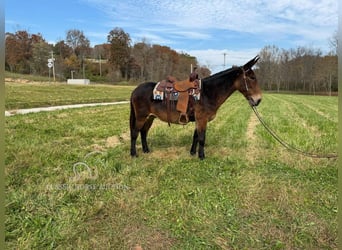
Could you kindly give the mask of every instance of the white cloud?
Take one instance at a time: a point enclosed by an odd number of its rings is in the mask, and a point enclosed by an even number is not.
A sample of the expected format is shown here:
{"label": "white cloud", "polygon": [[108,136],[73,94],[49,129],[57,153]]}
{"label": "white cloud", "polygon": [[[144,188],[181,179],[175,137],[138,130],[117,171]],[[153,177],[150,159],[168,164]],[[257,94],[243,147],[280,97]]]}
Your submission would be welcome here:
{"label": "white cloud", "polygon": [[89,31],[85,31],[85,34],[87,38],[91,41],[91,46],[96,46],[94,45],[101,44],[107,42],[107,37],[109,32],[105,33],[106,32],[99,32]]}
{"label": "white cloud", "polygon": [[174,43],[172,40],[165,38],[157,33],[150,32],[146,31],[142,31],[138,33],[130,34],[132,37],[133,43],[140,41],[143,39],[145,39],[148,41],[152,41],[153,44],[164,44],[170,45]]}
{"label": "white cloud", "polygon": [[[251,59],[255,57],[261,51],[258,47],[253,49],[235,50],[217,50],[213,49],[203,50],[186,50],[188,51],[180,50],[177,51],[181,52],[185,52],[196,57],[200,65],[205,65],[214,73],[221,71],[225,69],[229,68],[234,65],[237,66],[242,66]],[[225,67],[223,66],[225,62]]]}
{"label": "white cloud", "polygon": [[[200,33],[203,40],[211,35],[203,33],[212,29],[231,30],[241,32],[264,33],[276,32],[292,34],[300,36],[304,33],[309,36],[308,39],[316,39],[317,35],[312,35],[322,32],[325,36],[324,28],[330,30],[337,26],[337,1],[333,0],[302,0],[298,1],[288,0],[269,1],[235,0],[228,1],[224,0],[198,0],[194,1],[172,0],[128,0],[124,1],[100,0],[84,0],[94,4],[112,18],[114,22],[118,22],[123,25],[134,27],[148,28],[162,26],[167,26],[179,29],[186,34],[193,31],[196,39]],[[307,29],[312,29],[311,33],[306,32]]]}
{"label": "white cloud", "polygon": [[[132,39],[139,40],[146,38],[152,43],[177,47],[182,44],[181,50],[197,57],[200,63],[208,65],[214,72],[223,69],[223,52],[227,53],[226,62],[227,66],[235,64],[241,65],[257,54],[262,49],[255,47],[275,44],[281,47],[294,48],[298,46],[324,46],[328,48],[328,40],[337,28],[337,0],[279,0],[275,1],[263,0],[258,1],[252,0],[190,0],[186,1],[180,0],[127,0],[123,1],[101,0],[83,0],[104,12],[111,21],[111,27],[121,27],[125,30],[128,29]],[[241,41],[237,37],[244,37],[248,33],[248,40],[243,40],[243,45],[237,44]],[[235,35],[234,39],[226,39],[231,33]],[[234,50],[220,50],[217,46],[221,48],[234,48]],[[194,50],[196,46],[203,48]]]}

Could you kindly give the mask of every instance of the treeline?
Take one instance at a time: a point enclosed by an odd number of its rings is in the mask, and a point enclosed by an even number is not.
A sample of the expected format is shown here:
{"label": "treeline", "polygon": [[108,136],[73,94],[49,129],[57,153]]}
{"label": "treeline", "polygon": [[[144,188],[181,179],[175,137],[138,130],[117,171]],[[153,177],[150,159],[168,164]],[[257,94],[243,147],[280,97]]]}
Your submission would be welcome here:
{"label": "treeline", "polygon": [[[80,30],[71,30],[67,31],[65,39],[53,44],[48,44],[41,34],[31,34],[24,30],[13,33],[6,33],[6,47],[5,64],[6,70],[17,73],[34,74],[46,76],[52,73],[47,66],[49,58],[54,58],[55,74],[61,81],[70,78],[87,78],[96,82],[112,82],[129,81],[135,83],[151,80],[156,81],[163,79],[168,75],[172,75],[181,80],[190,73],[190,65],[196,66],[200,77],[205,77],[211,74],[210,70],[204,66],[199,66],[196,57],[183,53],[179,53],[166,46],[150,44],[145,40],[132,44],[130,35],[120,28],[115,28],[108,33],[107,43],[91,47],[89,40]],[[337,32],[330,41],[332,51],[327,55],[323,55],[319,49],[300,47],[288,50],[279,48],[275,46],[267,46],[262,49],[259,54],[261,58],[256,67],[258,79],[263,90],[280,91],[291,91],[311,93],[324,92],[329,94],[338,90],[337,41]]]}
{"label": "treeline", "polygon": [[275,46],[267,46],[261,50],[260,55],[261,58],[258,64],[257,75],[263,90],[282,91],[291,91],[315,94],[319,92],[329,94],[338,90],[338,69],[337,46],[337,35],[330,41],[333,48],[331,52],[327,55],[322,55],[322,52],[318,49],[314,49],[303,47],[299,47],[296,49],[288,49],[290,50],[281,49]]}
{"label": "treeline", "polygon": [[81,30],[71,30],[67,31],[65,39],[59,41],[55,44],[50,44],[45,40],[41,34],[31,34],[24,30],[13,33],[6,33],[6,42],[5,69],[11,72],[27,74],[34,74],[48,76],[51,72],[48,67],[48,59],[53,58],[56,76],[58,79],[63,80],[70,78],[87,78],[93,81],[103,81],[110,82],[129,81],[135,83],[150,80],[156,81],[164,78],[168,75],[172,75],[180,79],[182,79],[190,73],[191,66],[196,67],[201,77],[209,76],[211,72],[206,66],[199,66],[196,57],[183,53],[179,53],[166,46],[150,44],[145,40],[132,44],[130,36],[120,28],[115,28],[109,32],[107,39],[107,43],[98,45],[91,47],[89,40]]}

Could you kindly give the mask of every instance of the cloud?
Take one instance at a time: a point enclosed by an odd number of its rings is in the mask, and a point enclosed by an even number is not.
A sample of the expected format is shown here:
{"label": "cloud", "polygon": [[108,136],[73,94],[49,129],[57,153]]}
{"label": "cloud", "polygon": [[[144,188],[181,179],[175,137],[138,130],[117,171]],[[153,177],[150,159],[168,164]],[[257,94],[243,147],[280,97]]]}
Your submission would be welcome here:
{"label": "cloud", "polygon": [[[334,0],[305,0],[299,1],[287,0],[271,1],[233,0],[229,1],[221,0],[198,0],[194,1],[170,0],[128,0],[119,2],[108,0],[83,0],[93,4],[103,11],[112,19],[114,23],[118,23],[125,27],[144,29],[162,26],[163,27],[174,27],[170,30],[166,29],[165,33],[157,29],[155,32],[159,32],[165,34],[176,34],[175,30],[181,31],[185,35],[190,35],[194,38],[207,39],[211,37],[210,30],[216,29],[261,34],[287,33],[299,36],[304,35],[308,36],[307,39],[317,39],[317,33],[323,32],[322,36],[327,36],[323,29],[330,30],[337,26],[337,2]],[[313,32],[306,32],[309,28]]]}
{"label": "cloud", "polygon": [[91,46],[93,46],[107,42],[107,37],[109,32],[99,32],[89,31],[85,31],[85,35],[91,42]]}
{"label": "cloud", "polygon": [[133,35],[132,39],[133,43],[141,41],[144,39],[146,39],[149,43],[156,44],[167,45],[171,45],[175,42],[174,41],[169,39],[164,36],[160,35],[158,35],[158,33],[151,32],[142,30],[142,31],[135,33],[133,33]]}
{"label": "cloud", "polygon": [[214,49],[200,50],[176,50],[179,52],[185,52],[192,55],[196,57],[200,65],[206,66],[214,73],[221,71],[228,68],[232,66],[239,66],[243,65],[248,61],[256,56],[260,52],[260,48],[252,48],[254,49],[232,50],[218,50]]}
{"label": "cloud", "polygon": [[201,64],[208,64],[213,71],[223,67],[223,53],[227,53],[227,65],[235,64],[240,65],[256,55],[265,45],[275,45],[286,49],[301,46],[311,46],[320,47],[328,51],[328,40],[337,28],[337,1],[333,0],[279,0],[275,1],[263,0],[258,1],[252,0],[190,0],[186,1],[180,0],[127,0],[123,1],[101,0],[82,0],[103,12],[110,20],[110,27],[120,27],[130,34],[133,41],[145,38],[150,42],[173,47],[197,57]]}

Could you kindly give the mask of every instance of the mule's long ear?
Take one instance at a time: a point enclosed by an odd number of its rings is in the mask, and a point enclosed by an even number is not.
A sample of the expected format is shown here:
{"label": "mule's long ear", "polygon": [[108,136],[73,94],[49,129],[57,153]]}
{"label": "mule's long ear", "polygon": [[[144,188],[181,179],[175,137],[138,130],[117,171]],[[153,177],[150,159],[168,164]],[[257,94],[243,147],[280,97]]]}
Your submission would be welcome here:
{"label": "mule's long ear", "polygon": [[258,55],[252,59],[243,66],[243,69],[246,70],[251,69],[256,63],[260,58]]}

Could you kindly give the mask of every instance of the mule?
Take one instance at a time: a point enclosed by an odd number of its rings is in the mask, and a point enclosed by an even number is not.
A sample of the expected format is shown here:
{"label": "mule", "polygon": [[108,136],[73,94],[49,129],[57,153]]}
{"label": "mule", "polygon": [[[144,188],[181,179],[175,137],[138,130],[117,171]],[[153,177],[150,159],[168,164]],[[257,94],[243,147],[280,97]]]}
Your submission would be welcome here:
{"label": "mule", "polygon": [[[259,59],[259,55],[240,67],[233,67],[202,79],[201,82],[201,92],[200,99],[193,104],[192,112],[188,114],[190,121],[195,122],[195,128],[190,154],[195,156],[198,146],[198,157],[203,160],[205,156],[204,149],[207,123],[215,118],[217,110],[227,99],[231,94],[237,90],[246,98],[251,106],[257,106],[261,101],[262,97],[261,90],[254,72],[252,69]],[[131,144],[130,153],[132,157],[137,156],[136,145],[137,138],[140,132],[141,137],[142,149],[144,153],[150,152],[147,142],[147,135],[153,121],[156,117],[165,122],[169,121],[175,124],[179,124],[179,112],[174,108],[170,116],[167,114],[166,105],[161,101],[153,99],[152,92],[157,83],[153,82],[147,82],[141,84],[132,92],[130,100],[130,128]]]}

